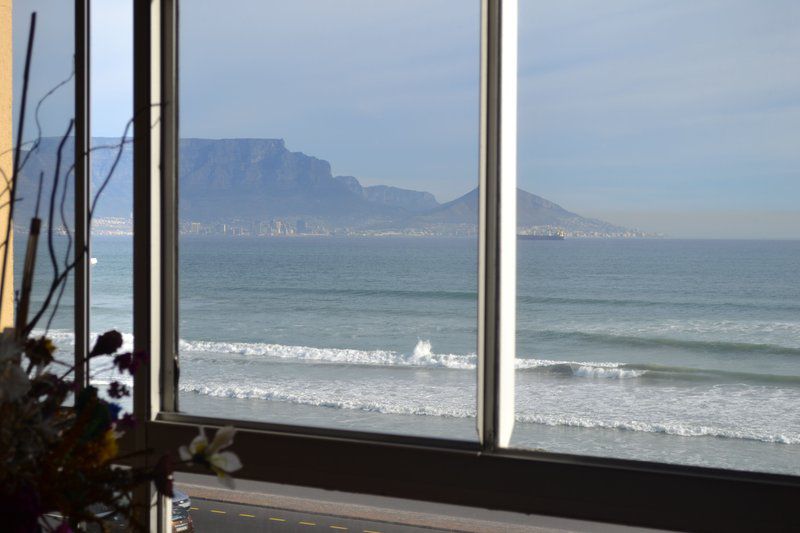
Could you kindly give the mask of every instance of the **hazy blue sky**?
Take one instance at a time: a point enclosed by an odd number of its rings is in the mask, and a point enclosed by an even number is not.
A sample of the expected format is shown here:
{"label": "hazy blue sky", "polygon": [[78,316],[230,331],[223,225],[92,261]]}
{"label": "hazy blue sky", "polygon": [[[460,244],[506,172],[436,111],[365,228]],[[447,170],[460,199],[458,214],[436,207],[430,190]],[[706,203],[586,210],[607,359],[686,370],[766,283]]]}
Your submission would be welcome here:
{"label": "hazy blue sky", "polygon": [[[800,237],[800,3],[793,0],[559,1],[520,1],[519,185],[579,213],[678,236]],[[217,0],[193,0],[182,4],[181,135],[201,137],[282,137],[289,148],[331,161],[334,173],[355,175],[365,184],[381,183],[431,191],[443,202],[459,196],[477,184],[479,2],[464,0],[406,0],[388,3],[371,0],[238,0],[222,11]],[[94,1],[94,135],[117,135],[130,113],[130,0]],[[69,72],[71,27],[64,27],[67,9],[45,1],[15,0],[16,52],[24,41],[19,15],[40,5],[40,37],[35,71],[40,89]],[[69,107],[67,98],[52,105],[50,117]]]}

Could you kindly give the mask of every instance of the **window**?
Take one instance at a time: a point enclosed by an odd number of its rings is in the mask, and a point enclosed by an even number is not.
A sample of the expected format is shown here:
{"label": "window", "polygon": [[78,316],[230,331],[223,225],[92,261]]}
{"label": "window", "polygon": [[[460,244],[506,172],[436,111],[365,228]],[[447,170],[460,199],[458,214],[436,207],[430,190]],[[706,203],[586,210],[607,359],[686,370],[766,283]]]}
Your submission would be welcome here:
{"label": "window", "polygon": [[714,2],[657,4],[614,2],[578,7],[557,2],[522,1],[520,21],[520,183],[518,289],[517,423],[512,445],[559,452],[791,474],[800,474],[800,366],[797,309],[800,293],[793,271],[800,255],[797,238],[800,214],[792,203],[800,191],[796,178],[800,158],[785,142],[800,137],[800,117],[797,112],[800,71],[792,68],[800,54],[796,9],[788,3],[775,3],[768,8],[744,1],[722,7]]}
{"label": "window", "polygon": [[[516,2],[486,0],[481,3],[481,193],[478,205],[482,224],[478,250],[478,375],[477,414],[481,429],[478,442],[328,429],[307,426],[238,421],[237,449],[246,464],[241,476],[277,482],[520,511],[667,528],[796,528],[797,476],[718,470],[670,464],[499,448],[511,434],[509,415],[509,340],[514,338],[513,297],[514,262],[509,265],[517,239],[512,216],[515,203],[514,100],[515,45]],[[179,413],[176,407],[176,375],[186,361],[172,358],[178,354],[177,291],[179,215],[176,211],[178,173],[177,74],[177,2],[134,3],[134,107],[137,111],[133,158],[134,174],[134,340],[136,347],[150,351],[151,365],[136,377],[134,403],[144,429],[132,436],[141,444],[168,450],[194,436],[196,424],[219,425],[230,419]]]}
{"label": "window", "polygon": [[[20,146],[20,176],[15,196],[12,247],[8,256],[8,264],[14,275],[13,284],[4,285],[4,292],[16,301],[21,295],[27,253],[33,228],[32,217],[41,219],[33,278],[28,320],[38,319],[33,330],[41,334],[47,330],[59,349],[57,356],[62,360],[72,363],[75,351],[75,307],[73,276],[53,287],[53,282],[60,278],[73,260],[76,246],[74,235],[66,236],[67,231],[74,233],[74,185],[75,181],[74,156],[76,131],[74,122],[76,86],[72,54],[75,32],[70,7],[43,2],[14,2],[11,25],[13,29],[11,46],[13,69],[11,76],[14,97],[3,106],[13,104],[13,143]],[[21,132],[19,120],[22,109],[23,77],[32,11],[38,11],[37,28],[31,65],[24,121]],[[9,146],[1,146],[0,150],[10,165],[12,153]],[[46,313],[41,311],[48,296],[52,304]],[[3,170],[12,171],[3,161]],[[5,232],[0,238],[0,243],[6,240]]]}
{"label": "window", "polygon": [[[132,212],[133,204],[132,131],[129,124],[133,107],[132,98],[132,7],[130,2],[111,2],[97,1],[91,3],[90,31],[91,35],[90,66],[91,106],[91,196],[94,197],[103,187],[91,220],[89,320],[92,343],[98,334],[114,329],[121,332],[125,341],[124,350],[132,349],[132,308],[133,304],[132,283]],[[93,377],[99,383],[109,383],[111,376],[92,371]],[[130,397],[123,399],[125,408],[131,410]],[[116,375],[114,379],[130,381],[129,377]],[[107,367],[97,362],[94,367]]]}
{"label": "window", "polygon": [[210,416],[466,440],[476,440],[477,265],[480,2],[451,1],[380,3],[361,1],[339,3],[308,1],[287,3],[240,0],[220,12],[218,2],[193,2],[182,7],[180,22],[179,250],[180,409],[185,412]]}

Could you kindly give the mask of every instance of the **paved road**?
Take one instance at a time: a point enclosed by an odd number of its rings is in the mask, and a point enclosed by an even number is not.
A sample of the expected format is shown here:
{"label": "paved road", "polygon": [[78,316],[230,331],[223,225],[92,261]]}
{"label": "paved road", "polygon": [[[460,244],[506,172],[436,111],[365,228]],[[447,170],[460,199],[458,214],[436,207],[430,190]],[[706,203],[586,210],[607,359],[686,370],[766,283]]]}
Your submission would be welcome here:
{"label": "paved road", "polygon": [[278,509],[192,498],[192,506],[190,512],[197,533],[269,532],[290,533],[296,532],[309,533],[342,533],[346,532],[357,533],[389,533],[442,531],[381,522],[377,522],[308,513],[302,513]]}

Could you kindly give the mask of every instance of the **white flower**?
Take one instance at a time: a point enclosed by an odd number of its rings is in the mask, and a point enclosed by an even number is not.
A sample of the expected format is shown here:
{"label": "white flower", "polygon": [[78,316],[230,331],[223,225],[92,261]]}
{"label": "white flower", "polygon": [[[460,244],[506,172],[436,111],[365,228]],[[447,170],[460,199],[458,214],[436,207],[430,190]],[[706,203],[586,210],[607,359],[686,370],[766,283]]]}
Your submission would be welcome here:
{"label": "white flower", "polygon": [[0,373],[0,401],[13,402],[17,400],[26,394],[30,388],[31,384],[27,375],[21,368],[19,364],[12,362],[0,363],[2,370]]}
{"label": "white flower", "polygon": [[200,427],[198,436],[193,439],[189,446],[181,446],[179,452],[181,459],[185,461],[191,461],[197,464],[207,466],[217,474],[221,482],[233,489],[233,478],[228,474],[240,469],[242,465],[237,455],[229,451],[223,452],[219,451],[233,444],[233,437],[236,430],[231,426],[225,426],[217,431],[212,442],[209,445],[204,429]]}

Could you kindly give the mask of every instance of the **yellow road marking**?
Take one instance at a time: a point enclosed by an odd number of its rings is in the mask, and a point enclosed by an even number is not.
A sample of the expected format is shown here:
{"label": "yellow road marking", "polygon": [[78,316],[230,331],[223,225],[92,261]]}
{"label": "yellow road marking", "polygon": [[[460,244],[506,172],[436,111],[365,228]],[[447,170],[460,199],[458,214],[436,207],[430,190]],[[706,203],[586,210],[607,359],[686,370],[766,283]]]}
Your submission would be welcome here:
{"label": "yellow road marking", "polygon": [[328,527],[332,528],[330,529],[343,530],[348,530],[348,528],[347,527],[332,525]]}
{"label": "yellow road marking", "polygon": [[199,510],[199,508],[195,507],[190,507],[190,510]]}
{"label": "yellow road marking", "polygon": [[285,522],[286,520],[286,519],[274,517],[269,517],[269,520],[281,522]]}
{"label": "yellow road marking", "polygon": [[255,515],[250,514],[241,513],[238,515],[242,517],[255,518]]}
{"label": "yellow road marking", "polygon": [[299,521],[298,523],[301,525],[311,526],[315,526],[316,524],[316,523],[304,521]]}
{"label": "yellow road marking", "polygon": [[371,530],[364,530],[364,533],[380,533],[382,532]]}
{"label": "yellow road marking", "polygon": [[216,510],[212,509],[211,511],[212,513],[221,514],[226,514],[226,512],[224,511]]}

